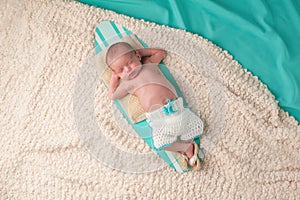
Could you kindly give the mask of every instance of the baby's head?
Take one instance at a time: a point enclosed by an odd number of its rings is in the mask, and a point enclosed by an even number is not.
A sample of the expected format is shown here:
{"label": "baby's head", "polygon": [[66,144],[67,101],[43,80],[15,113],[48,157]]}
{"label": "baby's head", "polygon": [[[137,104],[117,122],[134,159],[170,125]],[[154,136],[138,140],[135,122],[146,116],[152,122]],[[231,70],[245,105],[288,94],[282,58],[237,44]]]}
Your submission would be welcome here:
{"label": "baby's head", "polygon": [[125,42],[121,42],[111,45],[107,51],[106,58],[106,62],[108,66],[112,69],[113,73],[121,78],[123,78],[128,75],[128,73],[132,71],[136,68],[140,66],[141,66],[141,57],[139,53],[139,51],[135,50],[131,45]]}

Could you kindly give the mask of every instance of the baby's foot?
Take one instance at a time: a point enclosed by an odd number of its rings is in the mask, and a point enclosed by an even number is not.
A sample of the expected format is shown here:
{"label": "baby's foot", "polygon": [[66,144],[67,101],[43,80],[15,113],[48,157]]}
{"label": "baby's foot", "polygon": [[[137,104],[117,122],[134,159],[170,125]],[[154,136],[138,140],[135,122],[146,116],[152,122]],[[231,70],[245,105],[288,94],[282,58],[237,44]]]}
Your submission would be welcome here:
{"label": "baby's foot", "polygon": [[194,153],[194,146],[192,142],[184,153],[189,159],[193,157]]}
{"label": "baby's foot", "polygon": [[201,166],[201,163],[198,157],[198,153],[199,151],[198,147],[196,143],[194,143],[189,146],[189,147],[184,153],[188,158],[188,165],[194,168],[192,169],[196,171],[200,170]]}

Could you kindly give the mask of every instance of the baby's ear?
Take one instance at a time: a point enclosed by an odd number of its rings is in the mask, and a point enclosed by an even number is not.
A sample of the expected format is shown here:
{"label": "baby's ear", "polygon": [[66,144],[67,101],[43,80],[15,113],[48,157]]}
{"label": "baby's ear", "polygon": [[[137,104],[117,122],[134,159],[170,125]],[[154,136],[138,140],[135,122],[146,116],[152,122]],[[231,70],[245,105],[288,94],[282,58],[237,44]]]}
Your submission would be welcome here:
{"label": "baby's ear", "polygon": [[113,75],[115,72],[108,64],[108,67],[111,71]]}

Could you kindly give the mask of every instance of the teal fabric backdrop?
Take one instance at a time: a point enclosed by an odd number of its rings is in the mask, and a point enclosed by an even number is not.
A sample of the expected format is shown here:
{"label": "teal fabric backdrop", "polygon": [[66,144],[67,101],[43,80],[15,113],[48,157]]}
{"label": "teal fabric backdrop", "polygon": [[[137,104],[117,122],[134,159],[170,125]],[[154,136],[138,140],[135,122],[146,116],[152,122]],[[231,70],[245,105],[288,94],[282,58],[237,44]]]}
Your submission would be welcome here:
{"label": "teal fabric backdrop", "polygon": [[208,39],[233,55],[235,59],[267,85],[278,101],[280,106],[292,115],[300,122],[300,11],[300,0],[248,0],[244,1],[230,0],[156,0],[149,1],[143,0],[79,0],[80,2],[110,10],[140,19],[144,19],[158,24],[162,24],[196,33]]}

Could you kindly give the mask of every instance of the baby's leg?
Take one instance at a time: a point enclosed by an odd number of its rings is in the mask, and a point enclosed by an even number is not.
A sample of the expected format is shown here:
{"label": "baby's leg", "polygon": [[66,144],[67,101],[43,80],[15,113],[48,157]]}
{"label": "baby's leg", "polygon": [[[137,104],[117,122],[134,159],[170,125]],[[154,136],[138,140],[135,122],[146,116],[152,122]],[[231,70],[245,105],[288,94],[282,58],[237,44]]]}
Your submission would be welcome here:
{"label": "baby's leg", "polygon": [[194,140],[181,140],[183,141],[178,141],[177,143],[177,141],[173,143],[169,146],[162,149],[169,151],[178,152],[185,154],[188,158],[191,158],[193,155],[193,148],[192,141]]}

